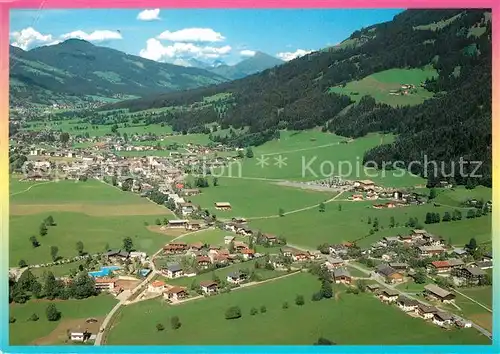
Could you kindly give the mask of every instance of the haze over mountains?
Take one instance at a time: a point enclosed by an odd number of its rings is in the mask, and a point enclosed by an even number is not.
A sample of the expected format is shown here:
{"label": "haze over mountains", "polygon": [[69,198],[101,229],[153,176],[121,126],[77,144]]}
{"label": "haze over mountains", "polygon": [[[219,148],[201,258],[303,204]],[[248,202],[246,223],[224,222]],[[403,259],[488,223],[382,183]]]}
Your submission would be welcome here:
{"label": "haze over mountains", "polygon": [[10,45],[10,90],[12,100],[29,99],[34,102],[48,104],[77,96],[125,97],[130,96],[143,97],[148,95],[188,89],[215,84],[249,75],[282,63],[279,59],[260,53],[233,66],[229,66],[220,61],[209,64],[193,59],[180,65],[156,62],[106,47],[97,46],[81,39],[69,39],[59,44],[40,47],[27,51]]}

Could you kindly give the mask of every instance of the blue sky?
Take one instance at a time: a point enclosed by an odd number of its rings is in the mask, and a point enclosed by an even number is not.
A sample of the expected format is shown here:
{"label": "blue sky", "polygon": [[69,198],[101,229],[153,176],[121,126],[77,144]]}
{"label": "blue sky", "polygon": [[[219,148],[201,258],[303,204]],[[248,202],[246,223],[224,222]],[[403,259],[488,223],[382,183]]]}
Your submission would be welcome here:
{"label": "blue sky", "polygon": [[140,55],[149,59],[183,64],[190,58],[208,62],[220,59],[232,65],[257,51],[261,51],[286,60],[341,42],[355,30],[374,24],[391,20],[397,14],[403,10],[395,9],[376,9],[356,10],[342,9],[320,10],[245,10],[241,9],[223,10],[208,10],[146,9],[135,9],[125,10],[108,9],[104,10],[20,10],[10,11],[11,44],[27,49],[42,45],[53,45],[67,38],[79,38],[88,40],[97,45],[108,46],[135,55]]}

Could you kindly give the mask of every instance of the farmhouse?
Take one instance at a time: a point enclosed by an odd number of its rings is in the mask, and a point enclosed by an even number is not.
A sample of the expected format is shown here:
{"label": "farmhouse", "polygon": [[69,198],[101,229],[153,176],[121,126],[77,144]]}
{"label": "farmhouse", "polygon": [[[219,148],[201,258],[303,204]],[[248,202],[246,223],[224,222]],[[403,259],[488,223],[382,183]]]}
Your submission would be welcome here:
{"label": "farmhouse", "polygon": [[413,239],[423,239],[424,235],[427,234],[427,231],[423,229],[413,229],[411,235]]}
{"label": "farmhouse", "polygon": [[182,215],[185,216],[190,215],[196,210],[196,206],[191,203],[180,203],[178,206],[180,210]]}
{"label": "farmhouse", "polygon": [[165,269],[164,272],[168,278],[176,278],[180,277],[184,275],[182,268],[179,264],[172,264]]}
{"label": "farmhouse", "polygon": [[201,190],[199,189],[185,189],[182,191],[182,195],[185,196],[192,196],[197,195],[201,193]]}
{"label": "farmhouse", "polygon": [[486,276],[486,272],[484,272],[481,268],[477,267],[468,266],[468,267],[461,268],[457,270],[458,275],[463,278],[470,282],[478,282],[482,277]]}
{"label": "farmhouse", "polygon": [[424,287],[424,294],[429,298],[438,300],[444,303],[449,303],[454,300],[455,296],[455,295],[448,291],[434,284],[429,284]]}
{"label": "farmhouse", "polygon": [[148,291],[154,293],[161,293],[163,292],[165,288],[165,284],[163,281],[157,280],[148,285]]}
{"label": "farmhouse", "polygon": [[247,275],[239,271],[234,271],[236,272],[230,273],[227,277],[227,281],[230,283],[235,284],[239,284],[247,279]]}
{"label": "farmhouse", "polygon": [[454,254],[461,257],[467,255],[468,253],[468,251],[462,248],[463,249],[456,248],[453,250],[453,254]]}
{"label": "farmhouse", "polygon": [[420,256],[425,257],[442,254],[443,252],[444,254],[445,250],[442,246],[420,246],[418,248]]}
{"label": "farmhouse", "polygon": [[396,270],[388,265],[386,264],[382,264],[378,266],[377,267],[377,273],[386,278],[386,280],[390,283],[402,282],[404,280],[404,276]]}
{"label": "farmhouse", "polygon": [[344,260],[340,258],[328,257],[325,263],[326,267],[330,269],[340,267],[344,265]]}
{"label": "farmhouse", "polygon": [[372,292],[373,292],[377,291],[380,287],[380,285],[376,284],[368,284],[367,287],[368,290]]}
{"label": "farmhouse", "polygon": [[430,267],[432,268],[430,269],[434,269],[438,272],[436,273],[445,273],[450,271],[451,269],[451,267],[448,261],[432,261]]}
{"label": "farmhouse", "polygon": [[201,242],[197,242],[189,245],[190,250],[195,251],[199,251],[203,249],[204,248],[204,244]]}
{"label": "farmhouse", "polygon": [[346,268],[338,268],[334,270],[334,279],[335,283],[351,284],[352,280],[352,278],[349,272]]}
{"label": "farmhouse", "polygon": [[171,228],[184,228],[189,224],[189,220],[183,219],[179,220],[169,220],[167,226]]}
{"label": "farmhouse", "polygon": [[442,327],[444,327],[451,324],[453,319],[451,315],[447,313],[439,311],[436,313],[435,313],[432,322]]}
{"label": "farmhouse", "polygon": [[427,233],[423,235],[423,239],[428,245],[433,246],[442,246],[444,245],[444,241],[441,236],[434,235],[432,234]]}
{"label": "farmhouse", "polygon": [[406,312],[413,311],[417,310],[418,304],[419,304],[417,300],[410,299],[404,296],[400,296],[397,300],[397,304],[400,309]]}
{"label": "farmhouse", "polygon": [[375,185],[373,181],[369,180],[359,180],[354,183],[354,187],[359,190],[365,191],[372,190],[375,188]]}
{"label": "farmhouse", "polygon": [[262,236],[268,244],[272,245],[278,243],[278,239],[277,236],[270,234],[263,234]]}
{"label": "farmhouse", "polygon": [[112,250],[105,253],[104,252],[104,257],[111,261],[124,260],[129,258],[130,254],[129,252],[121,250]]}
{"label": "farmhouse", "polygon": [[[493,267],[493,263],[490,261],[479,261],[475,263],[475,266],[483,270],[492,269]],[[463,265],[463,262],[462,263]]]}
{"label": "farmhouse", "polygon": [[398,299],[399,293],[396,291],[388,289],[385,289],[381,291],[379,296],[382,301],[387,302],[394,302]]}
{"label": "farmhouse", "polygon": [[198,230],[202,229],[205,224],[205,222],[204,221],[194,220],[190,220],[187,225],[185,225],[186,230]]}
{"label": "farmhouse", "polygon": [[409,264],[405,263],[391,262],[393,263],[389,263],[389,266],[394,269],[396,270],[400,270],[404,271],[404,270],[408,269],[408,265]]}
{"label": "farmhouse", "polygon": [[448,259],[448,262],[450,266],[452,269],[459,268],[465,265],[465,263],[460,259]]}
{"label": "farmhouse", "polygon": [[243,249],[240,252],[243,256],[244,259],[247,260],[253,259],[255,256],[255,251],[251,249],[247,248]]}
{"label": "farmhouse", "polygon": [[188,248],[187,244],[182,242],[175,242],[167,244],[163,248],[164,252],[168,254],[172,254],[181,253],[185,252]]}
{"label": "farmhouse", "polygon": [[224,243],[227,245],[231,243],[232,242],[234,242],[235,238],[234,236],[225,236],[224,239]]}
{"label": "farmhouse", "polygon": [[212,281],[202,281],[201,283],[200,281],[200,286],[203,293],[208,294],[213,294],[217,292],[218,290],[218,285],[216,282]]}
{"label": "farmhouse", "polygon": [[211,259],[207,256],[205,256],[201,255],[203,256],[198,256],[196,259],[197,265],[202,269],[206,269],[210,266],[211,262]]}
{"label": "farmhouse", "polygon": [[183,299],[188,295],[186,288],[177,286],[175,286],[171,288],[165,291],[164,291],[163,295],[166,300],[173,300],[175,301]]}
{"label": "farmhouse", "polygon": [[217,210],[221,210],[225,211],[230,210],[232,209],[231,204],[227,202],[218,202],[214,203],[215,207]]}
{"label": "farmhouse", "polygon": [[437,312],[438,311],[436,307],[432,306],[424,305],[426,304],[419,303],[415,311],[420,316],[425,319],[432,319]]}

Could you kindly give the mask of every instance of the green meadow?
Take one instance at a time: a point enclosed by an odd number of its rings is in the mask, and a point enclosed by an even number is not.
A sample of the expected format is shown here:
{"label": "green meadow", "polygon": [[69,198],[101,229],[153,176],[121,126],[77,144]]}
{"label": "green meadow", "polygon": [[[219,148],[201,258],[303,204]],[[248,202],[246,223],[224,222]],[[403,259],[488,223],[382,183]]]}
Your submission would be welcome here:
{"label": "green meadow", "polygon": [[[359,247],[368,246],[385,236],[394,236],[407,233],[409,228],[403,227],[410,217],[417,218],[422,225],[430,232],[443,236],[445,240],[451,239],[453,244],[463,245],[469,241],[471,237],[476,237],[477,242],[486,242],[491,240],[491,214],[477,219],[464,219],[460,221],[444,222],[437,224],[424,224],[426,212],[438,212],[442,217],[446,211],[454,211],[448,207],[437,207],[430,205],[414,206],[379,210],[372,208],[372,202],[360,202],[334,201],[325,205],[326,209],[324,213],[319,212],[318,208],[302,211],[279,218],[257,219],[249,221],[252,227],[280,235],[285,237],[289,243],[314,248],[323,243],[337,243],[357,240]],[[376,217],[379,222],[379,231],[369,236],[369,232],[373,225],[368,223],[369,217],[373,222]],[[395,218],[396,227],[390,228],[390,217]],[[341,212],[337,209],[341,206]]]}
{"label": "green meadow", "polygon": [[437,189],[437,196],[434,202],[440,203],[446,205],[450,205],[460,207],[465,202],[469,199],[483,200],[484,202],[488,201],[492,199],[492,190],[493,189],[481,186],[478,186],[473,189],[467,189],[463,186],[457,186],[451,189]]}
{"label": "green meadow", "polygon": [[[211,186],[203,189],[201,194],[187,198],[192,202],[201,206],[202,209],[207,209],[221,219],[225,219],[233,217],[253,217],[278,215],[280,208],[284,208],[285,212],[318,204],[334,196],[333,193],[311,191],[277,185],[273,182],[248,179],[236,178],[218,177],[218,186]],[[216,210],[214,204],[217,202],[229,202],[233,209],[229,211]],[[211,177],[208,183],[212,183]]]}
{"label": "green meadow", "polygon": [[[427,99],[432,97],[433,93],[422,88],[420,84],[429,78],[436,76],[437,72],[433,69],[427,67],[423,69],[392,69],[379,72],[368,76],[358,81],[352,81],[348,83],[343,87],[331,87],[330,92],[346,95],[355,101],[359,101],[363,96],[368,95],[374,98],[377,102],[387,104],[393,106],[416,105],[421,103]],[[414,84],[416,89],[412,89],[410,94],[406,95],[391,95],[390,90],[399,90],[402,84]]]}
{"label": "green meadow", "polygon": [[[363,156],[366,151],[381,144],[394,142],[394,136],[390,135],[371,134],[344,144],[339,142],[346,140],[332,134],[305,132],[294,133],[288,132],[281,140],[268,142],[254,149],[254,158],[246,158],[220,170],[216,169],[214,172],[221,175],[290,180],[300,181],[325,179],[331,176],[339,175],[346,179],[356,180],[361,179],[369,179],[381,185],[397,187],[414,186],[424,183],[423,179],[401,170],[385,171],[363,166]],[[313,136],[317,140],[310,140]]]}
{"label": "green meadow", "polygon": [[[80,319],[85,319],[91,317],[104,317],[116,304],[117,300],[111,296],[101,295],[102,296],[93,297],[82,300],[49,301],[45,300],[31,300],[24,304],[9,304],[9,316],[13,317],[17,320],[13,323],[9,324],[10,345],[32,345],[33,341],[49,335],[62,323],[69,320]],[[47,320],[45,312],[47,306],[52,302],[61,313],[61,318],[59,321],[51,322]],[[28,321],[29,317],[34,313],[38,315],[39,321]]]}
{"label": "green meadow", "polygon": [[[333,298],[315,302],[311,301],[312,294],[319,289],[320,282],[308,274],[300,273],[289,277],[211,297],[172,306],[160,300],[150,300],[123,307],[117,315],[107,341],[111,345],[267,345],[311,345],[320,337],[327,338],[339,344],[377,345],[406,344],[488,344],[489,340],[474,330],[462,331],[456,329],[445,331],[420,319],[412,318],[393,306],[385,305],[370,294],[351,295],[344,292],[344,287],[336,286],[334,290],[339,294]],[[231,306],[240,306],[242,315],[239,319],[226,320],[224,316],[225,312]],[[173,316],[178,316],[182,326],[176,330],[171,329],[169,319]],[[304,296],[306,303],[302,306],[295,305],[295,297],[300,294]],[[265,305],[267,312],[250,315],[250,309],[254,307],[259,309]],[[158,332],[155,327],[160,322],[167,329]],[[367,314],[361,322],[359,319],[359,313]],[[288,302],[289,308],[283,309],[283,302]]]}

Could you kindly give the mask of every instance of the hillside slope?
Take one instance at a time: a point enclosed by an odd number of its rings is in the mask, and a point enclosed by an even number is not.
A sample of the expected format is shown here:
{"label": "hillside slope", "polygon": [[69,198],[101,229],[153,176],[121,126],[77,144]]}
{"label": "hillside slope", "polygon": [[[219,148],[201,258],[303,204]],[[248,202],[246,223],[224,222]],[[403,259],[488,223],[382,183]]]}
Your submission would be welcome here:
{"label": "hillside slope", "polygon": [[[216,102],[210,106],[157,116],[155,120],[163,120],[173,125],[176,130],[199,129],[209,122],[218,121],[224,128],[230,125],[236,128],[248,126],[248,130],[229,137],[217,138],[227,143],[241,146],[261,143],[277,136],[279,129],[306,129],[318,126],[344,136],[360,136],[373,131],[392,132],[399,135],[395,143],[370,151],[364,158],[372,160],[401,160],[407,169],[411,162],[427,160],[454,161],[458,158],[484,161],[479,173],[483,176],[473,180],[463,176],[455,176],[458,183],[491,185],[491,12],[484,10],[455,10],[408,10],[398,15],[391,21],[356,31],[345,41],[343,46],[317,52],[243,79],[211,87],[144,98],[109,106],[115,108],[128,108],[133,111],[166,106],[190,106],[206,97],[223,94],[231,99],[231,104]],[[411,107],[390,107],[366,98],[346,111],[353,102],[350,97],[334,93],[327,94],[333,86],[342,86],[348,83],[388,69],[422,68],[430,65],[438,76],[421,84],[436,95],[422,104]],[[444,177],[446,168],[439,167],[435,181]]]}
{"label": "hillside slope", "polygon": [[59,97],[92,95],[110,97],[121,95],[132,95],[141,97],[147,95],[199,87],[222,82],[226,79],[208,71],[196,68],[188,68],[164,63],[160,63],[124,53],[110,48],[96,46],[86,41],[75,39],[71,39],[56,45],[40,47],[26,52],[10,45],[10,63],[11,95],[13,99],[29,98],[31,101],[45,103],[52,97]]}

